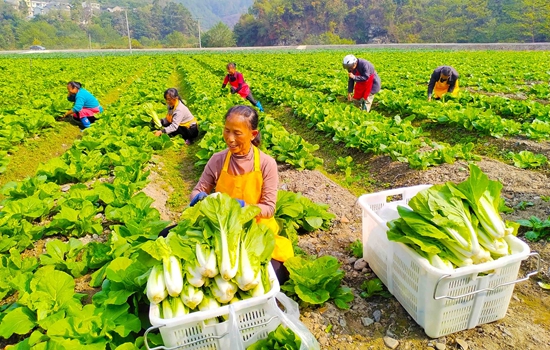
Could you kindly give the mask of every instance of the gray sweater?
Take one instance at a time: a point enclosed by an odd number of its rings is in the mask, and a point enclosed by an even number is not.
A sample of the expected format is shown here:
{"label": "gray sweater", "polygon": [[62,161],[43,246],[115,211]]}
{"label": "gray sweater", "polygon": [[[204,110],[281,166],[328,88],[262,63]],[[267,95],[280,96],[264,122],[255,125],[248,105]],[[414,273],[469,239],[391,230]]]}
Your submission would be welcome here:
{"label": "gray sweater", "polygon": [[165,125],[166,127],[163,131],[164,133],[169,134],[174,132],[178,129],[180,125],[191,121],[195,119],[190,111],[186,105],[180,100],[174,110],[168,106],[168,114],[172,116],[172,121],[170,124],[165,117],[161,121],[162,125]]}

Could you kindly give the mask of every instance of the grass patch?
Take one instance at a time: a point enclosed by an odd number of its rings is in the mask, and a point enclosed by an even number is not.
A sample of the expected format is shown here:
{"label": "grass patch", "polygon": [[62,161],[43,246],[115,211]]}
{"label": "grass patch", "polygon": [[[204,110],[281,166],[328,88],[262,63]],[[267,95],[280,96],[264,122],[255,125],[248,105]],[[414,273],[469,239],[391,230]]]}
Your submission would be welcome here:
{"label": "grass patch", "polygon": [[[61,122],[54,128],[47,131],[38,137],[27,140],[15,150],[13,156],[11,156],[7,171],[0,175],[0,188],[11,181],[19,181],[35,174],[39,164],[47,161],[52,158],[59,156],[72,146],[73,140],[81,135],[80,129],[69,122]],[[5,198],[1,194],[0,198]]]}
{"label": "grass patch", "polygon": [[189,196],[201,175],[202,171],[194,166],[195,159],[194,154],[198,151],[199,147],[196,143],[190,146],[187,146],[178,140],[170,149],[162,151],[162,154],[159,154],[159,164],[157,172],[161,178],[166,180],[166,188],[162,188],[170,195],[167,201],[167,207],[173,212],[182,212],[189,203]]}
{"label": "grass patch", "polygon": [[[196,159],[195,155],[200,149],[198,143],[198,139],[190,146],[186,145],[181,137],[178,136],[173,139],[174,145],[169,149],[165,150],[158,154],[159,160],[158,172],[161,178],[167,180],[164,189],[169,195],[166,205],[173,212],[182,212],[189,203],[189,197],[192,190],[198,181],[202,173],[202,168],[200,169],[194,166]],[[185,96],[185,88],[182,84],[182,77],[177,71],[177,65],[174,64],[172,75],[168,76],[167,85],[178,89],[183,99]]]}
{"label": "grass patch", "polygon": [[[370,177],[369,170],[369,165],[370,155],[356,149],[344,147],[344,144],[334,142],[331,137],[307,126],[307,122],[303,119],[294,116],[291,109],[282,107],[272,106],[267,106],[268,114],[283,124],[287,131],[298,134],[308,142],[319,145],[320,149],[316,151],[314,155],[323,159],[324,163],[322,168],[317,169],[329,178],[357,196],[371,192],[374,182]],[[338,165],[340,158],[352,157],[352,161],[349,167],[351,171],[346,175],[344,166]]]}

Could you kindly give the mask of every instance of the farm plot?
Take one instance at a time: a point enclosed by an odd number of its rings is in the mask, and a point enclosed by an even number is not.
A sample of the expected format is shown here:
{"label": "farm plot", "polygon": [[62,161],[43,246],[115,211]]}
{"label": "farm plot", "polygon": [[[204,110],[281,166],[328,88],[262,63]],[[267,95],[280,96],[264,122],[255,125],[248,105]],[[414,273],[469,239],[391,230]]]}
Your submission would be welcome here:
{"label": "farm plot", "polygon": [[[22,179],[25,171],[36,168],[38,158],[35,158],[38,153],[42,155],[41,161],[46,161],[49,153],[61,152],[44,140],[50,137],[57,138],[59,143],[68,143],[77,136],[74,128],[67,128],[65,123],[57,123],[55,118],[60,116],[72,106],[67,100],[66,83],[71,80],[84,81],[84,86],[95,94],[105,107],[115,100],[122,89],[130,83],[132,78],[138,76],[142,65],[147,61],[143,58],[124,61],[121,57],[118,63],[103,57],[89,57],[85,58],[13,59],[0,59],[0,66],[4,76],[0,84],[2,95],[0,99],[0,165],[0,174],[10,169],[9,174],[2,175],[2,183],[15,179]],[[36,159],[29,169],[26,161],[30,156]],[[28,144],[22,150],[17,149],[21,143]],[[13,167],[7,169],[10,162],[14,163]]]}
{"label": "farm plot", "polygon": [[[517,209],[506,217],[511,220],[526,219],[532,215],[545,219],[550,213],[547,164],[523,158],[525,167],[539,170],[521,170],[509,152],[530,151],[535,155],[550,156],[543,88],[532,86],[548,84],[549,76],[510,68],[520,58],[523,70],[534,70],[549,59],[544,53],[501,57],[499,69],[512,72],[506,79],[491,85],[490,78],[497,71],[488,64],[475,66],[475,62],[500,59],[489,53],[430,53],[430,60],[421,60],[427,53],[366,52],[357,56],[369,58],[379,70],[385,91],[378,96],[373,112],[366,114],[343,100],[347,83],[340,62],[343,52],[320,52],[314,53],[203,54],[140,56],[133,74],[139,75],[121,91],[100,121],[78,139],[66,153],[43,164],[24,181],[12,183],[3,190],[6,195],[0,214],[3,308],[0,317],[0,336],[6,340],[0,344],[18,344],[15,349],[50,347],[93,349],[143,349],[142,333],[147,324],[139,316],[146,308],[144,278],[150,266],[141,249],[169,222],[161,220],[158,210],[152,208],[153,199],[141,192],[162,160],[164,149],[185,147],[180,141],[153,137],[144,105],[150,102],[160,114],[163,90],[176,82],[188,105],[201,122],[202,140],[185,151],[197,149],[197,166],[202,166],[212,153],[224,148],[221,132],[223,115],[231,105],[248,102],[220,91],[226,62],[235,61],[268,113],[262,114],[265,147],[275,158],[298,169],[322,169],[325,143],[309,141],[310,129],[358,152],[357,158],[367,159],[372,185],[358,189],[364,193],[419,184],[463,180],[467,175],[467,161],[476,161],[491,178],[502,181],[506,203]],[[321,307],[302,305],[300,316],[325,349],[384,349],[384,335],[399,340],[400,348],[421,349],[443,343],[450,349],[465,341],[473,349],[540,348],[550,345],[548,323],[549,295],[535,282],[548,280],[548,245],[541,243],[529,243],[542,254],[543,270],[536,279],[522,283],[517,288],[506,319],[434,340],[428,338],[394,298],[361,297],[363,283],[375,277],[367,266],[357,270],[349,246],[361,237],[361,216],[355,196],[317,171],[298,171],[281,164],[281,188],[299,192],[316,202],[327,203],[337,218],[329,230],[300,235],[298,244],[307,254],[336,256],[345,270],[344,280],[356,296],[349,310],[339,310],[331,302]],[[431,70],[442,60],[449,60],[463,75],[464,96],[430,104],[425,101],[426,83]],[[453,119],[439,112],[449,109],[462,116],[468,107],[493,119]],[[291,132],[284,129],[291,117],[305,121]],[[525,112],[502,112],[513,108],[497,106],[526,103]],[[499,118],[517,127],[485,128]],[[114,67],[120,67],[130,58],[122,56],[110,59]],[[356,172],[353,160],[345,166]],[[528,263],[522,267],[522,273],[533,267]],[[498,144],[498,152],[487,150]],[[59,81],[64,89],[65,77]],[[487,97],[489,92],[501,95]],[[517,100],[508,97],[516,93]]]}

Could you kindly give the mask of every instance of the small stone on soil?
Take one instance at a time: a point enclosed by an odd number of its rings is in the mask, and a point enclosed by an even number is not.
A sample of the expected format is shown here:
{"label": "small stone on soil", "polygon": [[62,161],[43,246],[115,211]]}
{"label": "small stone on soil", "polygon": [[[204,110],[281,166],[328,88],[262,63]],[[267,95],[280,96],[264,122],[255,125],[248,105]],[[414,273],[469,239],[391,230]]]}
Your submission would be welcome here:
{"label": "small stone on soil", "polygon": [[374,323],[374,320],[370,318],[366,317],[362,317],[361,320],[362,324],[366,327],[367,327]]}
{"label": "small stone on soil", "polygon": [[375,322],[379,322],[381,318],[381,311],[379,310],[375,310],[373,313],[373,317],[375,321]]}
{"label": "small stone on soil", "polygon": [[390,337],[384,337],[383,340],[386,346],[391,349],[395,349],[398,347],[399,343],[397,340]]}
{"label": "small stone on soil", "polygon": [[348,223],[350,222],[348,218],[346,216],[342,216],[340,220],[341,223]]}
{"label": "small stone on soil", "polygon": [[444,350],[446,349],[446,345],[442,343],[436,343],[435,345],[435,349],[440,350]]}
{"label": "small stone on soil", "polygon": [[348,259],[348,263],[350,264],[354,264],[358,259],[356,257],[352,257]]}
{"label": "small stone on soil", "polygon": [[339,321],[340,326],[342,327],[346,327],[347,324],[345,319],[344,318],[340,318]]}
{"label": "small stone on soil", "polygon": [[460,346],[462,350],[468,350],[468,344],[465,340],[459,339],[455,339],[456,343]]}
{"label": "small stone on soil", "polygon": [[354,268],[356,271],[360,271],[364,269],[367,265],[367,262],[362,258],[360,259],[358,259],[354,264]]}

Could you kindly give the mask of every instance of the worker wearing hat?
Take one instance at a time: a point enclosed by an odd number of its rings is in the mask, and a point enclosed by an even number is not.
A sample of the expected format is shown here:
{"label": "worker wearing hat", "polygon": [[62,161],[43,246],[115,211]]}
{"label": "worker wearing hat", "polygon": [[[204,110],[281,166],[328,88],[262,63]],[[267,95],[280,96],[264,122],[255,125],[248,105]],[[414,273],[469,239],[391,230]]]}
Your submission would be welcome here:
{"label": "worker wearing hat", "polygon": [[449,66],[439,66],[432,73],[428,87],[428,101],[431,101],[433,95],[435,99],[440,99],[445,93],[449,93],[453,96],[458,96],[459,86],[458,82],[459,74],[453,67]]}
{"label": "worker wearing hat", "polygon": [[361,101],[361,109],[368,111],[370,111],[375,94],[380,91],[381,85],[381,81],[372,63],[364,59],[359,59],[350,54],[344,57],[343,62],[343,66],[348,72],[348,101],[357,100]]}

